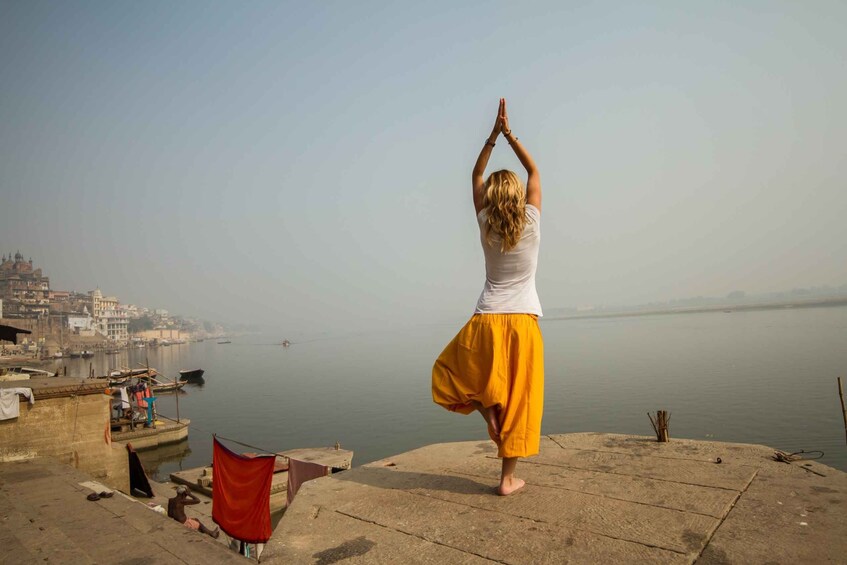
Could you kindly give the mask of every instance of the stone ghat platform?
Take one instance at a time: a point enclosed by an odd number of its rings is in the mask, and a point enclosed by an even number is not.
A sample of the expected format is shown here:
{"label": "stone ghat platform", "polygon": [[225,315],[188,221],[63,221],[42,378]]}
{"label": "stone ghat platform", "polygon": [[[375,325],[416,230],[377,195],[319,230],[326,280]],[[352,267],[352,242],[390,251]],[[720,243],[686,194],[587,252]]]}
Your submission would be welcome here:
{"label": "stone ghat platform", "polygon": [[522,492],[506,498],[494,495],[500,468],[492,442],[469,442],[433,445],[304,484],[275,531],[261,558],[263,563],[700,563],[844,563],[847,555],[847,474],[819,463],[780,463],[773,460],[774,449],[762,446],[673,439],[661,445],[652,438],[606,434],[584,433],[543,436],[540,456],[520,461],[517,474],[528,482]]}
{"label": "stone ghat platform", "polygon": [[[169,518],[150,510],[143,504],[116,491],[111,498],[90,501],[86,498],[91,492],[112,490],[94,482],[87,474],[49,458],[39,458],[0,464],[0,564],[59,563],[88,564],[101,563],[148,564],[180,564],[245,563],[244,559],[209,537],[191,530]],[[189,506],[188,515],[195,516]]]}

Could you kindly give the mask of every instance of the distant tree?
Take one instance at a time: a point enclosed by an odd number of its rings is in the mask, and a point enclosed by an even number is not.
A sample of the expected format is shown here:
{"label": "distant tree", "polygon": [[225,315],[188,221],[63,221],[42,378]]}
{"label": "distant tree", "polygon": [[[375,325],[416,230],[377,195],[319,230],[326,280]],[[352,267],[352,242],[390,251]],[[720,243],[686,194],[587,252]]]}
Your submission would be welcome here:
{"label": "distant tree", "polygon": [[154,327],[154,321],[148,316],[143,316],[136,319],[129,320],[128,329],[129,333],[137,333],[148,330],[152,330]]}

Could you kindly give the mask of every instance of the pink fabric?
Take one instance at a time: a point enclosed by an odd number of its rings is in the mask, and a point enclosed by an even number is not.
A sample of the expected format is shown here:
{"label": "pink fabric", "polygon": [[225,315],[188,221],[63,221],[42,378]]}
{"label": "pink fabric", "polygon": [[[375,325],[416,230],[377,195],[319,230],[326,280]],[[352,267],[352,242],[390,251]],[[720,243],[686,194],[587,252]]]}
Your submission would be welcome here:
{"label": "pink fabric", "polygon": [[328,475],[328,467],[314,463],[296,460],[289,458],[288,480],[287,491],[287,504],[290,505],[300,487],[304,482]]}
{"label": "pink fabric", "polygon": [[229,536],[245,542],[254,543],[266,543],[271,536],[270,503],[270,494],[275,456],[265,456],[252,458],[244,457],[229,450],[215,438],[213,442],[213,519]]}
{"label": "pink fabric", "polygon": [[199,530],[200,526],[200,522],[198,520],[191,518],[187,518],[185,522],[184,521],[184,525],[190,529],[195,530]]}

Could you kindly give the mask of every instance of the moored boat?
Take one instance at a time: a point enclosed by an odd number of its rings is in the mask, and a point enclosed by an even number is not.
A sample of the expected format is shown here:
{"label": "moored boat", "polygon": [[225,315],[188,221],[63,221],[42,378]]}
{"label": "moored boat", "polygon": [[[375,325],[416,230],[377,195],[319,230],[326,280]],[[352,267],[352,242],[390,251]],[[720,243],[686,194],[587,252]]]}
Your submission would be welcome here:
{"label": "moored boat", "polygon": [[187,384],[187,381],[181,380],[177,382],[168,383],[168,382],[155,381],[155,384],[151,384],[150,388],[154,393],[171,392],[179,391],[181,389]]}
{"label": "moored boat", "polygon": [[55,377],[56,373],[30,367],[20,366],[16,366],[12,367],[6,367],[0,368],[0,381],[8,381],[27,380],[31,378],[36,378]]}
{"label": "moored boat", "polygon": [[188,370],[179,370],[180,380],[184,380],[188,382],[198,382],[203,381],[204,369],[192,369]]}

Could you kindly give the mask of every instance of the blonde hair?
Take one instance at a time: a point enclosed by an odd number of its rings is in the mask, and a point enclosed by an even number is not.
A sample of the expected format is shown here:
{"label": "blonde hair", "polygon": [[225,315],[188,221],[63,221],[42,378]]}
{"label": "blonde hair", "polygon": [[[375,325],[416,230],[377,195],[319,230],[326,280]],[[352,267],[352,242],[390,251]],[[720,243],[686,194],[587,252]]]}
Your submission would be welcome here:
{"label": "blonde hair", "polygon": [[485,182],[483,200],[483,208],[486,212],[485,241],[492,246],[492,232],[500,236],[501,240],[501,252],[506,252],[514,248],[520,240],[525,224],[526,193],[519,178],[514,172],[507,170],[500,170],[491,174]]}

